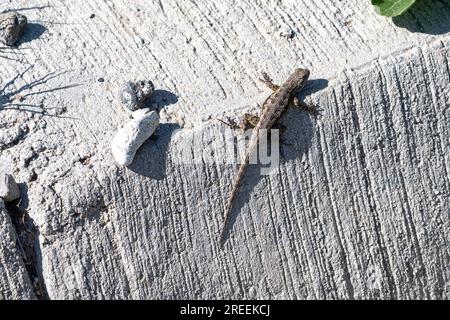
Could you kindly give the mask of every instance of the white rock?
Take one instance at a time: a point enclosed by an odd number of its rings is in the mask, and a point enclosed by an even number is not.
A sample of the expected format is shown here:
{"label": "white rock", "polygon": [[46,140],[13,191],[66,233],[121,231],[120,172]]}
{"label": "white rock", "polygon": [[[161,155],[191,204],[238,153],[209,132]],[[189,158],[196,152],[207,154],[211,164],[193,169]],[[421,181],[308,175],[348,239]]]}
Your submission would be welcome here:
{"label": "white rock", "polygon": [[0,198],[1,198],[6,202],[11,202],[16,200],[20,198],[20,191],[17,184],[12,176],[8,174],[0,172]]}
{"label": "white rock", "polygon": [[125,166],[129,166],[133,161],[137,151],[147,139],[149,139],[159,125],[159,117],[158,113],[149,109],[139,109],[132,114],[133,119],[120,129],[118,131],[113,139],[111,147],[114,158],[118,164]]}

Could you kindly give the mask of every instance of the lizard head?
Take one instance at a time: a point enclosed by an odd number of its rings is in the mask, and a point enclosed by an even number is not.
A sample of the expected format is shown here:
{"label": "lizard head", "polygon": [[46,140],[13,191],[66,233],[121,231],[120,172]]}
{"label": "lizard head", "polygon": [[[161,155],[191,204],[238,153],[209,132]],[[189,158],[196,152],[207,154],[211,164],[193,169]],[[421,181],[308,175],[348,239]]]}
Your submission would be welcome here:
{"label": "lizard head", "polygon": [[298,82],[302,83],[308,79],[310,74],[310,71],[307,69],[297,68],[294,72],[293,74],[295,78],[296,78]]}
{"label": "lizard head", "polygon": [[308,79],[311,72],[307,69],[298,68],[294,70],[294,71],[290,76],[287,81],[287,83],[291,89],[296,91],[300,90]]}

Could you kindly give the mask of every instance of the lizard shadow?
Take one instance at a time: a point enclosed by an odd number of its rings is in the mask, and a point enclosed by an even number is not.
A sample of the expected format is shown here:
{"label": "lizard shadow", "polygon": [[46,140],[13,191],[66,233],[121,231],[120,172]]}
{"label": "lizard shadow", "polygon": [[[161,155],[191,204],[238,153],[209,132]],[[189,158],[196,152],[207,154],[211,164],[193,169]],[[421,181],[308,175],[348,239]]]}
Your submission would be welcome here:
{"label": "lizard shadow", "polygon": [[449,17],[450,7],[450,2],[443,0],[420,0],[415,2],[413,6],[405,13],[399,16],[393,17],[392,21],[397,27],[401,27],[413,32],[430,34],[434,35],[438,35],[446,33],[450,31],[450,21]]}
{"label": "lizard shadow", "polygon": [[328,80],[324,79],[312,79],[307,81],[307,82],[301,91],[298,95],[298,98],[302,101],[304,101],[306,97],[324,89],[328,87]]}
{"label": "lizard shadow", "polygon": [[[280,165],[300,158],[307,153],[311,146],[311,142],[315,132],[314,117],[305,111],[295,108],[290,107],[278,121],[274,127],[278,126],[281,127],[279,148],[280,156]],[[261,189],[261,193],[255,193],[258,194],[268,194],[270,188],[269,184],[271,179],[279,179],[280,172],[278,167],[270,169],[270,175],[265,175],[261,174],[263,166],[260,164],[251,164],[248,168],[236,197],[230,216],[229,222],[224,235],[225,240],[229,237],[238,216],[245,204],[249,203],[252,194],[256,192],[252,192],[257,188]],[[308,81],[298,98],[304,98],[304,96],[320,91],[328,86],[328,81],[324,79],[317,79]],[[258,186],[261,182],[262,186]],[[228,188],[231,190],[232,186]]]}

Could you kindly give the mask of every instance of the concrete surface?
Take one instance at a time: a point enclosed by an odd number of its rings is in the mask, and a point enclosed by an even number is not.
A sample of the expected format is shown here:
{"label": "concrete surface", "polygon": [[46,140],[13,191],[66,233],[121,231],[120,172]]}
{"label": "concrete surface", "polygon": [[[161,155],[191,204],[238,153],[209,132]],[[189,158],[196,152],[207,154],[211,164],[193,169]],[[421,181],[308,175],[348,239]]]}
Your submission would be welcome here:
{"label": "concrete surface", "polygon": [[18,245],[16,232],[2,200],[0,199],[0,300],[11,299],[35,299],[35,293],[25,266],[22,253]]}
{"label": "concrete surface", "polygon": [[[0,11],[20,8],[31,24],[17,50],[0,49],[0,91],[0,170],[12,173],[21,185],[23,207],[39,228],[40,271],[49,299],[173,299],[180,298],[367,299],[450,298],[450,199],[450,179],[449,4],[445,1],[423,1],[404,16],[391,20],[377,15],[368,1],[309,0],[269,1],[222,0],[218,1],[157,1],[93,0],[37,1],[1,2]],[[281,122],[288,128],[283,134],[282,163],[270,176],[259,176],[257,168],[250,169],[237,203],[229,238],[222,251],[218,245],[224,205],[236,168],[223,161],[226,154],[222,147],[226,127],[215,119],[238,118],[246,111],[256,111],[269,92],[258,80],[262,71],[268,72],[277,83],[283,81],[295,67],[309,67],[313,76],[304,93],[323,109],[317,121],[297,110],[290,110]],[[150,78],[158,88],[152,106],[160,110],[162,123],[156,137],[143,146],[129,170],[115,165],[109,146],[116,129],[130,119],[116,98],[117,90],[124,81]],[[18,276],[15,285],[1,274],[1,298],[21,298],[27,280]],[[197,156],[197,163],[181,164],[178,157],[187,150]],[[285,36],[286,27],[295,31],[291,40]],[[212,153],[219,161],[206,161]]]}

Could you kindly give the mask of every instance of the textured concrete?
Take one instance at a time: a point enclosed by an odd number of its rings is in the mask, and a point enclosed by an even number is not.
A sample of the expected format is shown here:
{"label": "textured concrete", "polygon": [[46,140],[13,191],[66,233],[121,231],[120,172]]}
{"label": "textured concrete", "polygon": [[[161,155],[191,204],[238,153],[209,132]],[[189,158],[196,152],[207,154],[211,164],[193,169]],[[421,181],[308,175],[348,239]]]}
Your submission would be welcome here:
{"label": "textured concrete", "polygon": [[[6,85],[0,96],[0,170],[11,173],[23,184],[23,206],[39,228],[42,274],[50,299],[259,298],[291,299],[450,298],[450,157],[450,102],[449,81],[450,23],[446,15],[450,5],[444,1],[425,1],[409,13],[393,20],[378,16],[368,1],[309,0],[273,1],[222,0],[218,1],[159,1],[95,0],[87,2],[49,0],[45,7],[40,0],[20,3],[31,24],[18,50],[0,49],[0,82]],[[216,118],[237,118],[247,111],[254,111],[270,92],[257,81],[264,70],[278,82],[283,81],[295,67],[308,67],[313,75],[304,93],[323,110],[317,121],[297,110],[290,110],[281,122],[288,128],[283,134],[282,163],[270,176],[259,176],[257,168],[250,169],[237,203],[229,239],[221,251],[217,245],[224,205],[236,168],[226,163],[223,146],[225,127]],[[114,162],[109,146],[116,129],[130,118],[117,100],[117,90],[124,81],[149,78],[158,88],[152,105],[160,110],[161,126],[155,137],[142,147],[130,169],[119,168]],[[180,156],[187,151],[198,157],[195,164],[180,164]],[[0,11],[12,8],[14,3],[2,3]],[[287,27],[295,33],[290,39],[284,35]],[[3,290],[3,297],[14,297]]]}
{"label": "textured concrete", "polygon": [[34,289],[31,284],[30,279],[24,264],[23,255],[17,242],[17,236],[13,225],[2,200],[0,200],[0,300],[9,299],[35,299]]}

